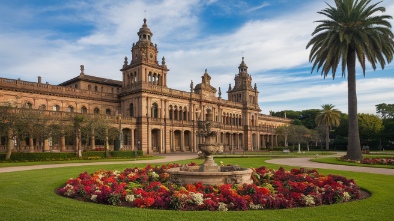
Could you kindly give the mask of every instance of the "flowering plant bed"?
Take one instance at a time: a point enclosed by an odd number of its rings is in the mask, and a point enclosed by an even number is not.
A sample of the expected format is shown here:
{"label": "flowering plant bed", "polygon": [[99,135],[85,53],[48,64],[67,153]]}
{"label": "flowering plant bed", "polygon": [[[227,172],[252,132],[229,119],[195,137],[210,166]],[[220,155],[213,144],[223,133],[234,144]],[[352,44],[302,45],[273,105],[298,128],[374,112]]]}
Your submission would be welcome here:
{"label": "flowering plant bed", "polygon": [[386,165],[394,165],[394,158],[365,158],[361,161],[359,162],[362,164],[369,164]]}
{"label": "flowering plant bed", "polygon": [[[278,170],[268,169],[264,166],[254,169],[252,176],[255,184],[226,184],[218,186],[203,185],[202,183],[188,184],[182,187],[168,182],[169,176],[165,171],[171,168],[179,167],[178,163],[153,167],[149,166],[142,168],[129,168],[122,171],[107,171],[101,170],[92,174],[82,173],[76,178],[69,179],[63,187],[57,189],[57,193],[64,196],[81,200],[105,204],[143,208],[183,210],[217,210],[221,211],[234,210],[263,209],[276,209],[325,205],[344,202],[360,198],[360,191],[354,180],[349,180],[342,176],[332,175],[325,176],[320,174],[315,170],[297,169],[286,171],[282,168]],[[195,166],[195,162],[188,165]]]}

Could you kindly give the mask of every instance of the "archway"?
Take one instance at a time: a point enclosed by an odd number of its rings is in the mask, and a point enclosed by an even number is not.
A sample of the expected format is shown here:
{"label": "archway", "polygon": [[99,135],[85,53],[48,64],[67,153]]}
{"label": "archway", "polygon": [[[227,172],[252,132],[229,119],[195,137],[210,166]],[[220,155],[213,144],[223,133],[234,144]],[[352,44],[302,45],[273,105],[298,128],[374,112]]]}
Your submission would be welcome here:
{"label": "archway", "polygon": [[174,151],[180,151],[181,149],[181,132],[180,130],[176,130],[175,132],[174,130]]}
{"label": "archway", "polygon": [[160,138],[160,130],[158,129],[153,129],[151,132],[151,150],[154,152],[159,152],[161,151]]}

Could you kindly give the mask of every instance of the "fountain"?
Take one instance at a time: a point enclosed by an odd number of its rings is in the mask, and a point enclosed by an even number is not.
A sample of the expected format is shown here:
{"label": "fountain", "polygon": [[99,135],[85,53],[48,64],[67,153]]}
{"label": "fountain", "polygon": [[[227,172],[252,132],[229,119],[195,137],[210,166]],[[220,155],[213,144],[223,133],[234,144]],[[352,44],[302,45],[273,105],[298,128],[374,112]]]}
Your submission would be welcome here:
{"label": "fountain", "polygon": [[206,121],[198,121],[198,130],[197,135],[204,142],[198,145],[199,149],[203,154],[206,160],[199,166],[190,166],[184,165],[180,167],[170,169],[166,172],[170,175],[170,181],[179,185],[191,184],[199,182],[208,185],[235,184],[242,184],[244,183],[249,184],[253,183],[251,178],[252,170],[247,168],[241,168],[237,166],[218,166],[213,159],[213,154],[223,152],[223,146],[216,142],[217,131],[211,129],[214,128],[219,128],[219,124],[213,122],[213,117],[210,109],[207,109]]}

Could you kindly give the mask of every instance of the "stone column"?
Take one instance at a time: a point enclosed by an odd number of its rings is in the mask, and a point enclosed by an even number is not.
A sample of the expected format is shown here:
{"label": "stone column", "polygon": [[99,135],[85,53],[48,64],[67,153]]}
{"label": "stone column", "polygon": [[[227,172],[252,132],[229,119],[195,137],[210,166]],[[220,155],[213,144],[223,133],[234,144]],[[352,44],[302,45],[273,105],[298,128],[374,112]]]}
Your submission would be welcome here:
{"label": "stone column", "polygon": [[50,151],[49,146],[49,141],[50,140],[46,139],[44,141],[44,152],[49,152]]}
{"label": "stone column", "polygon": [[66,140],[65,135],[62,135],[61,138],[61,152],[65,152],[66,150]]}
{"label": "stone column", "polygon": [[181,141],[180,145],[180,149],[183,153],[185,151],[184,148],[184,132],[185,131],[181,130],[181,137],[180,141],[181,139],[180,143]]}
{"label": "stone column", "polygon": [[271,134],[271,148],[275,147],[274,146],[274,136],[275,135]]}
{"label": "stone column", "polygon": [[34,141],[32,137],[29,137],[29,152],[34,152]]}

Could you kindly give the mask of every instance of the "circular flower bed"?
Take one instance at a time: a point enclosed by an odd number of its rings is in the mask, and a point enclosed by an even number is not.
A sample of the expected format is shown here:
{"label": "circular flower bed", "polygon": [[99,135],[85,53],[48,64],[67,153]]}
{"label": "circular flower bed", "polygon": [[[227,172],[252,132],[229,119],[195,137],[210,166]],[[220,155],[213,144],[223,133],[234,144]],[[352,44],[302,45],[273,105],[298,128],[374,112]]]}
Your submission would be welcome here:
{"label": "circular flower bed", "polygon": [[[254,183],[248,185],[226,184],[218,186],[203,185],[202,183],[188,184],[182,187],[168,182],[169,175],[165,172],[168,168],[179,167],[178,163],[153,167],[149,166],[142,168],[129,168],[122,171],[107,171],[101,170],[92,174],[82,173],[76,178],[69,179],[63,187],[57,189],[57,193],[63,196],[97,203],[144,208],[183,210],[217,210],[221,211],[234,210],[263,209],[276,209],[315,206],[326,204],[340,203],[360,198],[360,191],[354,180],[349,180],[342,176],[332,175],[325,176],[320,174],[315,170],[297,169],[286,171],[282,168],[278,170],[268,169],[264,166],[254,169],[252,176]],[[195,162],[188,165],[195,166]]]}

